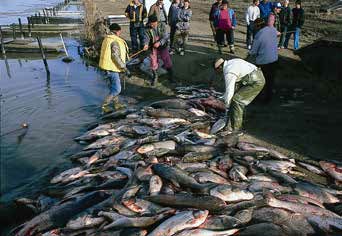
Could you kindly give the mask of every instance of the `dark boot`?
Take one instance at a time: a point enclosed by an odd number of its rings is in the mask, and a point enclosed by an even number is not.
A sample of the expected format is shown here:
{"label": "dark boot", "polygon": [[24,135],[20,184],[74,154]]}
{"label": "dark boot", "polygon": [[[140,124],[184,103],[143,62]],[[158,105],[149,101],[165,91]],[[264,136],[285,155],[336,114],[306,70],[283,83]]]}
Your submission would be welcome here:
{"label": "dark boot", "polygon": [[152,77],[152,81],[151,85],[153,86],[157,86],[156,85],[158,82],[158,74],[157,70],[153,70],[152,73],[153,74]]}
{"label": "dark boot", "polygon": [[170,82],[174,82],[174,75],[173,70],[174,69],[170,68],[168,69],[167,69],[169,76],[169,78]]}

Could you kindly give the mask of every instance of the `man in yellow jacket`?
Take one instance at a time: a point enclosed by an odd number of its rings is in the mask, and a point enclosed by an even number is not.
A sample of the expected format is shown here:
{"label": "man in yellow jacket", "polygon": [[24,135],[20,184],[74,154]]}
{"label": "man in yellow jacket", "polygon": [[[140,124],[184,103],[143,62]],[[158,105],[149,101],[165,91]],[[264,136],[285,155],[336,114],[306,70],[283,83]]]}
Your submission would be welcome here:
{"label": "man in yellow jacket", "polygon": [[[121,28],[118,24],[114,23],[109,26],[110,32],[104,39],[101,48],[101,52],[100,57],[99,66],[103,71],[105,75],[109,80],[110,84],[110,93],[105,99],[102,108],[103,113],[111,112],[114,107],[115,110],[122,109],[123,105],[119,103],[118,96],[120,94],[121,90],[120,73],[125,73],[129,78],[130,72],[126,67],[126,63],[128,59],[128,48],[127,44],[124,39],[120,38],[121,32]],[[113,106],[111,109],[111,103],[113,103]]]}

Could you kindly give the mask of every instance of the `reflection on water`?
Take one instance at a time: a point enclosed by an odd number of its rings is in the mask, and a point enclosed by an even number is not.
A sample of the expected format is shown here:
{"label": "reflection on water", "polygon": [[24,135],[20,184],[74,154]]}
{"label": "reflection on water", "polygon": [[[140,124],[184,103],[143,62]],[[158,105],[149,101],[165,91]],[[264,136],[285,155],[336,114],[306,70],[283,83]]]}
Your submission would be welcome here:
{"label": "reflection on water", "polygon": [[67,41],[69,53],[76,59],[73,63],[66,64],[61,61],[61,57],[48,60],[51,73],[50,78],[47,78],[42,60],[14,59],[8,59],[6,64],[5,60],[0,60],[1,116],[1,133],[4,134],[19,128],[22,123],[26,122],[30,127],[26,130],[20,130],[1,137],[1,141],[0,184],[1,188],[2,200],[10,198],[26,188],[17,189],[17,187],[41,178],[53,168],[62,163],[68,163],[62,158],[68,150],[74,150],[79,146],[71,140],[78,135],[86,125],[95,121],[100,111],[99,106],[108,92],[107,85],[95,70],[89,70],[78,56],[76,47],[77,41]]}

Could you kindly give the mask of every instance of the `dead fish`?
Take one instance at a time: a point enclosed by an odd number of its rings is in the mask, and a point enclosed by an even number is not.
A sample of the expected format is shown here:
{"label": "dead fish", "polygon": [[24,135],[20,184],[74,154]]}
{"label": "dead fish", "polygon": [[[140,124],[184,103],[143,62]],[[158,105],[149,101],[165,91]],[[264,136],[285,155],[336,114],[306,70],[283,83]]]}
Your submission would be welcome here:
{"label": "dead fish", "polygon": [[54,177],[50,182],[50,183],[55,184],[60,182],[65,183],[72,181],[78,178],[80,178],[85,175],[89,173],[87,170],[83,170],[82,168],[78,167],[77,167],[65,171]]}
{"label": "dead fish", "polygon": [[255,144],[244,142],[239,142],[237,145],[237,146],[240,150],[247,151],[252,151],[265,152],[272,156],[273,157],[282,160],[290,160],[290,158],[282,154],[277,151],[263,147],[255,145]]}
{"label": "dead fish", "polygon": [[241,201],[250,200],[254,198],[254,196],[251,192],[234,187],[230,185],[220,185],[216,187],[215,187],[210,190],[210,195],[213,196],[217,197],[227,202],[237,202]]}
{"label": "dead fish", "polygon": [[134,198],[135,198],[136,195],[142,186],[140,185],[135,185],[127,187],[127,189],[122,196],[123,201],[124,200],[128,200]]}
{"label": "dead fish", "polygon": [[154,108],[162,108],[169,109],[167,108],[180,109],[188,109],[192,107],[189,104],[188,106],[188,102],[182,99],[165,99],[167,100],[158,101],[151,104],[150,106]]}
{"label": "dead fish", "polygon": [[149,192],[151,196],[154,196],[159,194],[163,185],[162,179],[157,175],[153,175],[150,179],[149,184]]}
{"label": "dead fish", "polygon": [[132,170],[129,168],[127,168],[119,166],[120,167],[116,167],[116,170],[121,172],[127,176],[129,178],[131,178],[133,174]]}
{"label": "dead fish", "polygon": [[206,161],[212,159],[215,155],[216,154],[210,153],[201,153],[193,152],[189,152],[182,158],[182,162],[195,162]]}
{"label": "dead fish", "polygon": [[229,172],[229,178],[234,181],[238,181],[243,180],[245,181],[249,179],[246,176],[248,169],[245,167],[241,165],[233,165]]}
{"label": "dead fish", "polygon": [[237,234],[235,233],[239,232],[239,229],[233,229],[221,231],[215,231],[204,229],[193,229],[189,230],[185,230],[179,233],[175,234],[175,236],[218,236],[222,235],[227,236]]}
{"label": "dead fish", "polygon": [[208,183],[208,182],[220,184],[224,184],[228,183],[227,179],[224,178],[219,175],[216,174],[212,172],[196,172],[196,173],[189,175],[192,177],[200,183]]}
{"label": "dead fish", "polygon": [[207,168],[207,164],[205,163],[187,163],[179,162],[181,163],[177,163],[175,166],[180,169],[185,170],[189,168],[196,168],[200,169],[203,168],[203,169]]}
{"label": "dead fish", "polygon": [[303,162],[297,162],[299,165],[316,174],[321,175],[325,175],[325,172],[318,167],[317,167],[313,165],[308,164]]}
{"label": "dead fish", "polygon": [[143,181],[149,181],[152,176],[153,176],[153,172],[152,171],[151,166],[148,166],[146,167],[141,166],[137,168],[135,172],[135,176],[136,176],[138,180]]}
{"label": "dead fish", "polygon": [[71,160],[74,161],[75,161],[81,158],[85,157],[89,157],[96,153],[98,151],[96,150],[89,150],[87,151],[81,151],[71,156],[70,157]]}
{"label": "dead fish", "polygon": [[248,186],[248,190],[252,192],[262,192],[266,190],[274,191],[276,192],[287,193],[292,191],[292,188],[283,186],[276,182],[266,182],[258,181],[254,181]]}
{"label": "dead fish", "polygon": [[85,147],[83,150],[96,149],[98,149],[106,147],[113,144],[120,145],[124,140],[124,138],[119,136],[109,136],[99,139],[95,142]]}
{"label": "dead fish", "polygon": [[195,208],[203,210],[208,210],[211,212],[217,212],[221,210],[226,206],[225,202],[218,198],[213,196],[195,196],[188,194],[179,194],[173,195],[159,194],[161,195],[149,196],[144,197],[144,199],[154,202],[161,205],[172,207],[188,207]]}
{"label": "dead fish", "polygon": [[194,114],[199,117],[209,116],[207,113],[201,110],[195,108],[191,108],[189,109],[188,110],[188,111]]}
{"label": "dead fish", "polygon": [[137,152],[141,154],[143,154],[152,151],[156,149],[162,149],[175,150],[176,146],[176,143],[174,141],[170,140],[169,141],[165,141],[148,144],[146,144],[137,149]]}
{"label": "dead fish", "polygon": [[313,216],[308,216],[307,219],[310,223],[316,227],[318,227],[322,230],[327,233],[330,233],[337,230],[342,231],[342,218],[340,217],[321,216],[315,215],[311,215]]}
{"label": "dead fish", "polygon": [[325,208],[322,203],[316,200],[311,198],[298,195],[287,194],[283,194],[276,197],[276,198],[280,200],[286,201],[295,202],[306,204],[312,204],[318,206],[322,208]]}
{"label": "dead fish", "polygon": [[139,121],[141,124],[145,124],[150,126],[158,128],[159,127],[164,127],[172,125],[183,125],[190,124],[190,122],[184,119],[178,118],[160,118],[156,119],[150,118],[144,118],[139,120]]}
{"label": "dead fish", "polygon": [[230,170],[233,165],[233,160],[227,155],[225,156],[219,157],[218,168],[223,171],[225,172],[229,172],[227,171]]}
{"label": "dead fish", "polygon": [[196,211],[184,211],[177,214],[176,215],[169,218],[155,228],[148,236],[171,236],[183,230],[191,228],[195,228],[202,224],[204,222],[208,215],[208,211],[200,211],[194,210]]}
{"label": "dead fish", "polygon": [[290,169],[295,167],[297,166],[293,163],[288,161],[267,160],[261,160],[256,163],[256,164],[259,168],[267,170],[268,169],[285,173],[289,172]]}
{"label": "dead fish", "polygon": [[287,210],[279,208],[267,207],[262,207],[264,208],[255,209],[253,213],[253,222],[260,223],[268,222],[269,223],[273,223],[277,225],[281,226],[286,233],[286,235],[296,235],[301,236],[310,235],[315,233],[315,231],[312,227],[307,220],[305,216],[296,213],[292,213]]}
{"label": "dead fish", "polygon": [[128,160],[132,158],[136,155],[135,152],[126,150],[123,150],[113,156],[111,156],[107,162],[107,163],[103,166],[109,168],[107,167],[115,166],[117,165],[119,161],[124,160]]}
{"label": "dead fish", "polygon": [[180,154],[186,154],[190,152],[205,153],[216,153],[218,149],[216,146],[208,145],[194,145],[186,144],[188,145],[184,145],[178,146],[176,147],[176,151]]}
{"label": "dead fish", "polygon": [[337,203],[341,201],[336,197],[330,193],[326,191],[322,188],[318,186],[308,183],[300,182],[295,186],[295,190],[299,195],[310,198],[314,199],[322,203]]}
{"label": "dead fish", "polygon": [[226,120],[224,118],[220,118],[222,119],[217,120],[213,125],[211,128],[210,133],[211,134],[215,134],[221,130],[226,126]]}
{"label": "dead fish", "polygon": [[150,217],[127,217],[117,214],[113,212],[109,213],[110,212],[99,212],[98,216],[103,216],[111,220],[112,222],[104,227],[104,230],[106,230],[114,228],[122,228],[135,227],[139,227],[144,228],[154,224],[159,221],[168,216],[175,213],[175,210],[169,210],[160,214]]}
{"label": "dead fish", "polygon": [[274,178],[270,176],[268,176],[264,174],[258,174],[254,175],[248,176],[248,178],[250,181],[254,181],[269,182],[276,182],[278,181]]}
{"label": "dead fish", "polygon": [[105,128],[100,127],[93,130],[89,131],[86,133],[78,137],[74,138],[75,141],[91,141],[95,139],[101,138],[112,134],[108,131],[111,127],[111,125],[106,125]]}
{"label": "dead fish", "polygon": [[235,218],[239,221],[241,225],[244,225],[248,223],[252,220],[252,216],[254,211],[254,207],[252,207],[250,208],[244,209],[240,211],[239,211],[234,215],[234,219]]}
{"label": "dead fish", "polygon": [[92,192],[72,201],[67,201],[61,205],[57,205],[46,211],[38,215],[29,221],[23,224],[22,227],[16,235],[19,236],[30,236],[40,232],[48,230],[53,228],[60,227],[64,226],[72,217],[84,210],[104,200],[110,196],[103,192]]}
{"label": "dead fish", "polygon": [[261,224],[256,224],[248,226],[244,229],[245,230],[240,231],[239,236],[264,236],[267,231],[267,236],[286,236],[285,232],[283,231],[281,227],[276,225],[272,223],[259,223]]}
{"label": "dead fish", "polygon": [[[121,230],[120,231],[120,236],[146,236],[148,233],[149,232],[145,229],[135,228],[125,228]],[[112,235],[106,235],[109,236],[114,236]],[[104,235],[99,235],[102,236]],[[105,234],[104,236],[106,236]]]}
{"label": "dead fish", "polygon": [[199,103],[205,107],[212,108],[219,111],[225,111],[226,107],[224,103],[221,101],[213,97],[207,97],[209,98],[199,99]]}
{"label": "dead fish", "polygon": [[90,228],[96,227],[100,225],[105,222],[105,219],[102,217],[93,217],[90,215],[85,215],[72,220],[71,220],[67,223],[66,228],[72,230],[76,230]]}
{"label": "dead fish", "polygon": [[342,167],[338,166],[334,163],[332,163],[324,161],[320,161],[319,163],[322,169],[333,178],[338,181],[342,181]]}
{"label": "dead fish", "polygon": [[116,119],[126,117],[128,114],[133,113],[137,111],[136,109],[128,108],[129,109],[124,109],[112,112],[113,113],[107,114],[101,117],[101,119]]}
{"label": "dead fish", "polygon": [[208,216],[205,222],[198,227],[200,228],[217,231],[231,229],[235,227],[238,227],[240,224],[239,220],[231,216],[225,215],[212,215]]}
{"label": "dead fish", "polygon": [[108,157],[116,154],[120,151],[120,147],[119,146],[114,144],[115,145],[110,145],[105,148],[100,152],[103,157]]}
{"label": "dead fish", "polygon": [[273,207],[286,209],[293,212],[302,214],[306,216],[315,215],[328,216],[335,217],[339,217],[338,215],[328,210],[315,206],[307,204],[298,203],[283,201],[276,199],[272,194],[268,193],[265,198],[269,206]]}
{"label": "dead fish", "polygon": [[195,120],[192,118],[194,118],[192,113],[186,110],[182,109],[156,109],[148,107],[147,108],[146,106],[145,111],[148,116],[159,118],[180,118],[188,120]]}
{"label": "dead fish", "polygon": [[168,180],[176,186],[179,187],[179,186],[188,187],[195,190],[200,191],[205,191],[205,185],[202,185],[198,183],[195,179],[187,175],[187,173],[180,169],[168,166],[168,165],[157,163],[159,164],[154,164],[152,167],[153,171],[159,176],[167,180]]}

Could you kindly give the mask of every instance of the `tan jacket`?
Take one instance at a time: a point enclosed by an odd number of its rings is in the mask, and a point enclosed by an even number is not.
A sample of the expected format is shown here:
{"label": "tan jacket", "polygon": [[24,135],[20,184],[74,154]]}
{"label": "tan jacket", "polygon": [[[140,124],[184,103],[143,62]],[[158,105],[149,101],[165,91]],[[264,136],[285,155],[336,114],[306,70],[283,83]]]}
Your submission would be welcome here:
{"label": "tan jacket", "polygon": [[[156,2],[155,4],[154,4],[150,7],[149,16],[154,15],[156,15],[159,23],[160,21],[160,9],[159,4],[158,6]],[[164,5],[163,7],[163,11],[165,16],[165,21],[163,22],[167,24],[167,16]]]}

